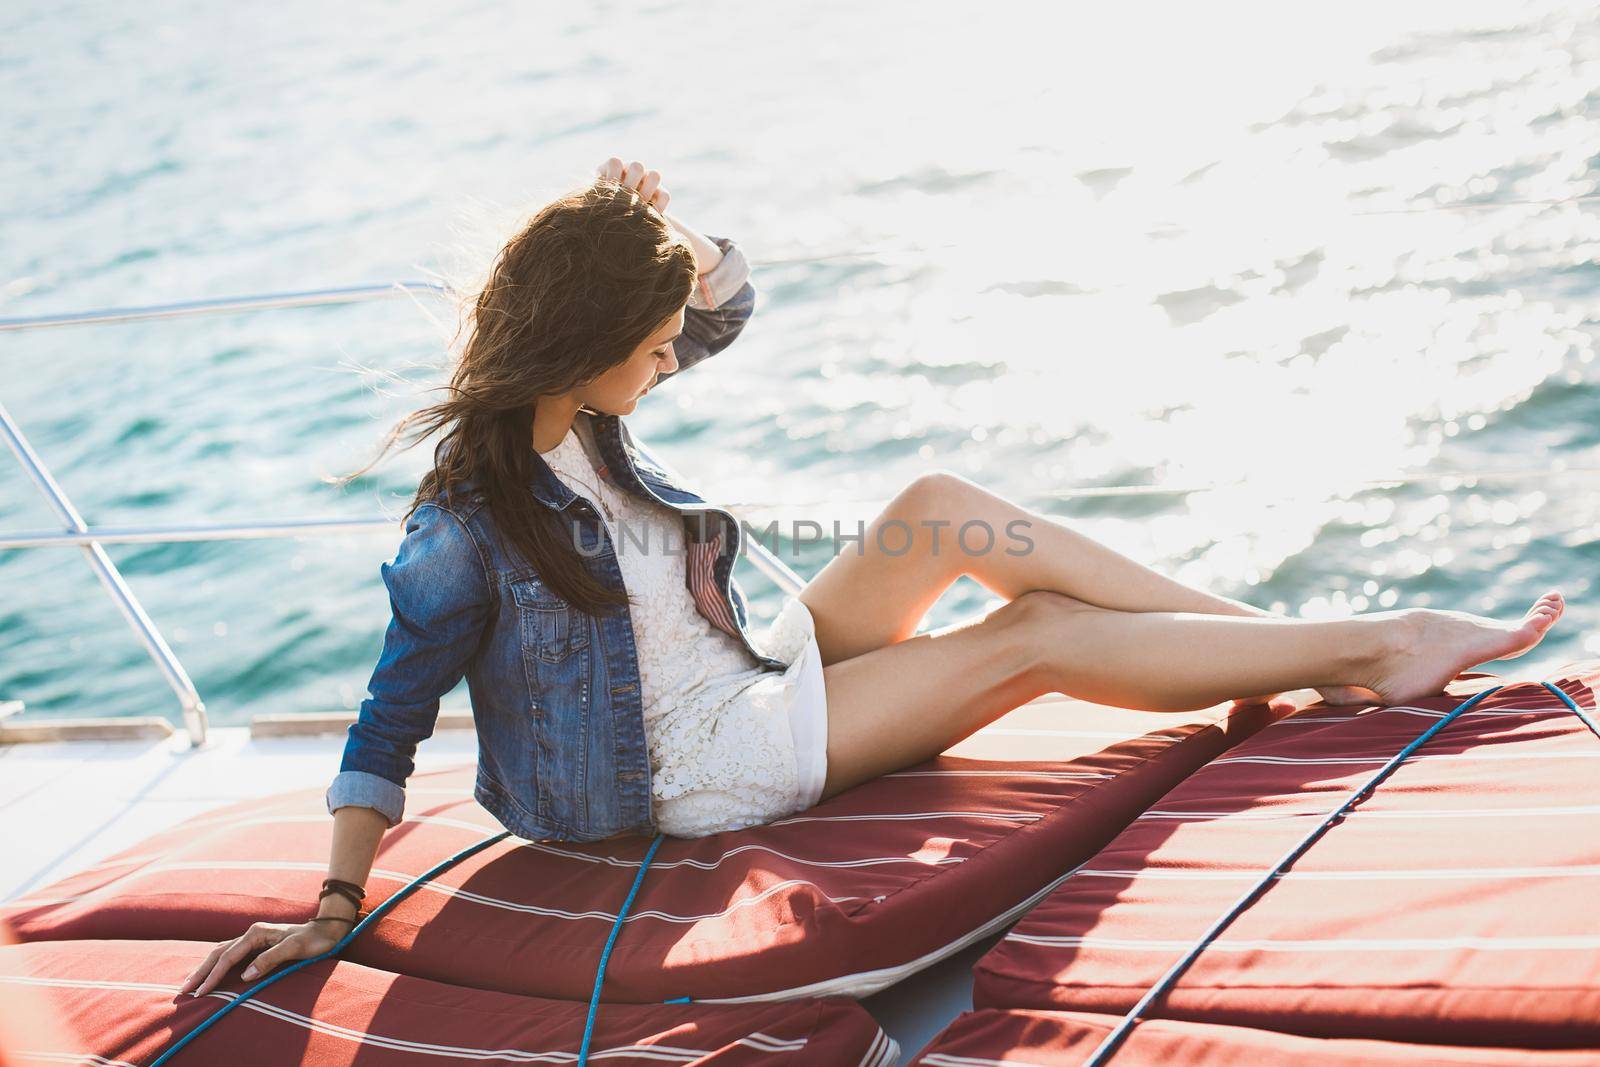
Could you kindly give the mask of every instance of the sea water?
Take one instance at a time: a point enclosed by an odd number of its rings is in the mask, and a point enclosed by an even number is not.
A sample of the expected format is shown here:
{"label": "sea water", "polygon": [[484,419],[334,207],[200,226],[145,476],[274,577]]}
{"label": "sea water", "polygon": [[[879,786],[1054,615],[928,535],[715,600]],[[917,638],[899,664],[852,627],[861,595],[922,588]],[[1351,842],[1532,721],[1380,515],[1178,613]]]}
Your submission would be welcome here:
{"label": "sea water", "polygon": [[[971,5],[665,3],[649,5],[57,3],[13,0],[0,13],[0,316],[420,278],[470,284],[510,224],[614,154],[662,170],[677,216],[746,248],[760,293],[756,316],[733,348],[645,397],[628,424],[711,500],[740,508],[755,526],[852,531],[920,472],[942,467],[1188,583],[1307,619],[1427,605],[1514,618],[1546,587],[1565,591],[1569,613],[1534,655],[1484,668],[1537,678],[1539,667],[1600,653],[1597,376],[1600,34],[1589,3]],[[378,565],[392,555],[431,440],[341,491],[323,480],[364,464],[394,421],[438,396],[455,318],[448,304],[423,297],[340,307],[0,334],[0,399],[91,526],[389,515],[394,524],[359,535],[106,547],[223,725],[264,713],[352,709],[362,700],[390,612]],[[25,699],[30,715],[174,715],[177,703],[76,547],[0,551],[0,699]],[[0,531],[59,530],[56,516],[9,456],[0,454]],[[989,591],[963,578],[927,616],[935,627],[986,609]],[[835,554],[828,541],[779,544],[781,558],[810,578]],[[739,570],[758,622],[776,613],[782,596],[748,561]]]}

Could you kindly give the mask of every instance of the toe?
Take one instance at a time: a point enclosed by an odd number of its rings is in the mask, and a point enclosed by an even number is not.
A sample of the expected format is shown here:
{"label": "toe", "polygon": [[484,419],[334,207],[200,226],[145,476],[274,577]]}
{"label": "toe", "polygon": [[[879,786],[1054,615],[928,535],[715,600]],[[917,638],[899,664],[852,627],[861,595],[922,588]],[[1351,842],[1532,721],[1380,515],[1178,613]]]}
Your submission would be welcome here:
{"label": "toe", "polygon": [[1563,607],[1558,594],[1547,594],[1538,600],[1525,617],[1524,624],[1537,633],[1542,633],[1550,628],[1562,613]]}

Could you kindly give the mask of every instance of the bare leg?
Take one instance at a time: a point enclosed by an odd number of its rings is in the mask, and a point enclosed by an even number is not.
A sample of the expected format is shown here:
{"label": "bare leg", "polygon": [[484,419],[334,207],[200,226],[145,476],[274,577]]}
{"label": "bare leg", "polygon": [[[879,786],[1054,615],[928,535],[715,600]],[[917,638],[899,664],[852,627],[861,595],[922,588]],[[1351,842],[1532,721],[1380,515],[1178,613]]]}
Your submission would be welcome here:
{"label": "bare leg", "polygon": [[[961,571],[1008,599],[1032,588],[1060,592],[1091,605],[1128,612],[1184,612],[1233,617],[1283,618],[1272,612],[1188,586],[1110,548],[1057,519],[1024,508],[960,476],[936,471],[921,498],[955,529],[975,519],[1000,534],[1020,522],[1024,535],[1036,543],[1027,555],[1011,555],[999,550],[976,556]],[[1325,684],[1317,689],[1328,703],[1372,702],[1377,696],[1364,687]],[[1268,702],[1282,694],[1275,692],[1233,697],[1239,703]],[[945,551],[961,559],[968,558],[954,545]]]}
{"label": "bare leg", "polygon": [[1211,707],[1236,693],[1356,684],[1374,689],[1387,704],[1437,692],[1461,671],[1486,660],[1518,656],[1538,642],[1563,610],[1559,594],[1546,594],[1519,622],[1503,623],[1463,613],[1412,609],[1334,620],[1234,618],[1188,613],[1103,610],[1050,591],[1026,593],[980,620],[918,636],[825,667],[829,730],[824,798],[881,774],[927,759],[1036,695],[1057,691],[1104,704],[1147,710],[1174,711]]}
{"label": "bare leg", "polygon": [[1155,711],[1195,710],[1228,700],[1233,693],[1356,685],[1370,688],[1388,705],[1440,692],[1460,671],[1492,659],[1516,657],[1537,644],[1562,612],[1562,598],[1553,592],[1540,598],[1521,620],[1510,624],[1460,612],[1407,609],[1326,621],[1270,618],[1234,618],[1171,612],[1130,613],[1057,607],[1048,598],[1040,600],[1041,614],[1054,620],[1037,628],[1039,668],[1050,687],[1098,703]]}
{"label": "bare leg", "polygon": [[[1034,589],[1053,591],[1094,606],[1125,611],[1180,611],[1238,617],[1280,617],[1247,604],[1198,590],[1158,573],[1053,519],[1023,508],[959,476],[938,470],[914,479],[869,526],[859,546],[844,547],[807,586],[800,596],[815,617],[823,663],[830,664],[902,641],[914,633],[929,608],[964,573],[1009,600]],[[1334,703],[1373,698],[1365,689],[1330,687],[1321,694]],[[992,531],[994,544],[984,552],[985,530]],[[963,524],[980,523],[961,536]],[[1244,698],[1266,700],[1277,693]]]}
{"label": "bare leg", "polygon": [[1326,620],[1235,618],[1193,613],[1060,609],[1048,597],[1033,596],[1040,622],[1031,630],[1041,680],[1048,688],[1097,703],[1149,711],[1185,711],[1214,706],[1241,692],[1279,691],[1306,687],[1360,684],[1378,673],[1378,664],[1395,644],[1398,621],[1389,617]]}
{"label": "bare leg", "polygon": [[1033,640],[1024,624],[1030,613],[1022,602],[1011,602],[983,616],[910,638],[824,666],[828,728],[824,799],[860,783],[928,759],[1044,691],[1033,662]]}
{"label": "bare leg", "polygon": [[[1090,605],[1125,611],[1184,611],[1235,616],[1271,616],[1266,611],[1186,586],[1114,551],[1054,520],[1024,509],[956,475],[938,470],[918,477],[897,494],[868,527],[859,545],[844,546],[800,594],[816,619],[825,664],[900,642],[914,633],[924,615],[954,581],[966,574],[1008,600],[1033,589],[1053,591]],[[994,533],[994,545],[983,552],[983,526],[970,530],[965,551],[957,537],[964,523],[981,523]],[[1032,540],[1031,548],[1016,537]]]}

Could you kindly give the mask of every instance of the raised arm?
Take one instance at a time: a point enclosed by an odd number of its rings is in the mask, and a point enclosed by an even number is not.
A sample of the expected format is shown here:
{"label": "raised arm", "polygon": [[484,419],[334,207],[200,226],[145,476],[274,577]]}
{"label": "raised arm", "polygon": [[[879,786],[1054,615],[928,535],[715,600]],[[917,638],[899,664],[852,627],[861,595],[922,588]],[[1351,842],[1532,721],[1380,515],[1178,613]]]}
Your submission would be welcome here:
{"label": "raised arm", "polygon": [[659,376],[658,383],[678,375],[731,345],[747,324],[754,310],[756,292],[750,281],[750,267],[740,247],[728,238],[705,238],[719,250],[720,257],[715,266],[699,275],[685,311],[683,333],[673,345],[678,365],[673,372]]}
{"label": "raised arm", "polygon": [[698,276],[685,313],[684,332],[675,343],[674,353],[679,366],[672,372],[659,375],[657,384],[683,372],[728,347],[744,328],[754,310],[756,292],[750,281],[750,266],[740,248],[728,238],[708,237],[666,210],[671,198],[658,171],[646,169],[638,160],[626,164],[615,155],[596,167],[596,176],[617,183],[637,193],[645,203],[659,211],[672,230],[679,234],[693,251]]}

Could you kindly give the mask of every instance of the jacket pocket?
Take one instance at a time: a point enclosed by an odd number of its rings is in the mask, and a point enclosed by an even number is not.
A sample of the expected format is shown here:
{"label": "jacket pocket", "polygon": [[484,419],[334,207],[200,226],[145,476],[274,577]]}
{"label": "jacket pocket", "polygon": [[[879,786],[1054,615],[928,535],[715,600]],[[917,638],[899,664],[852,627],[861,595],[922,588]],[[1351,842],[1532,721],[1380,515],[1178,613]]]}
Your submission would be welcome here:
{"label": "jacket pocket", "polygon": [[521,615],[524,649],[542,663],[561,664],[589,645],[588,617],[572,610],[566,602],[554,593],[536,576],[524,576],[511,579],[512,595]]}

